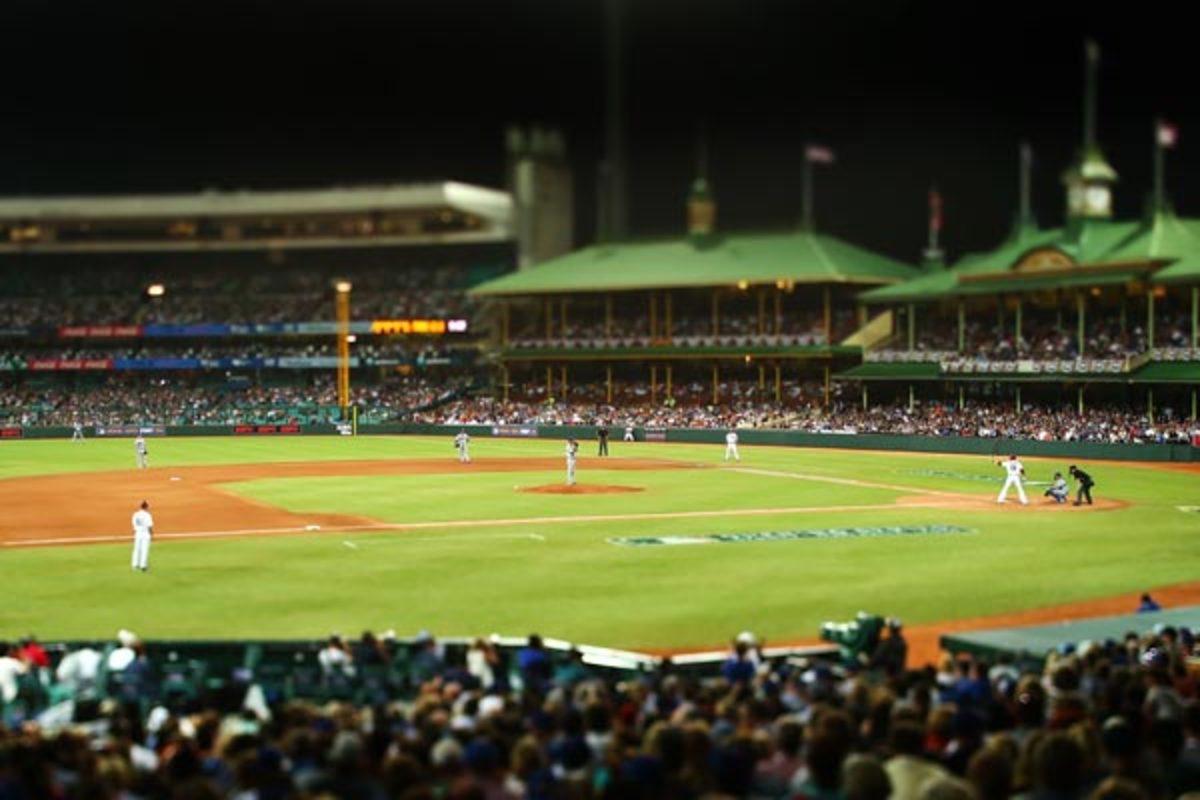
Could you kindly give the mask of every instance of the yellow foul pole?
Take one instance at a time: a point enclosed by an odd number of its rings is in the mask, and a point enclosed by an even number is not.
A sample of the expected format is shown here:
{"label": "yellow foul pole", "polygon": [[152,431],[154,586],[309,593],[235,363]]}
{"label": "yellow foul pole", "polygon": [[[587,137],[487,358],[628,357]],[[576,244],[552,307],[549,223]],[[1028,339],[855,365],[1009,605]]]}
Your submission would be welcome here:
{"label": "yellow foul pole", "polygon": [[338,281],[335,286],[336,290],[337,338],[337,386],[339,407],[345,412],[350,404],[349,351],[350,294],[352,286],[349,281]]}

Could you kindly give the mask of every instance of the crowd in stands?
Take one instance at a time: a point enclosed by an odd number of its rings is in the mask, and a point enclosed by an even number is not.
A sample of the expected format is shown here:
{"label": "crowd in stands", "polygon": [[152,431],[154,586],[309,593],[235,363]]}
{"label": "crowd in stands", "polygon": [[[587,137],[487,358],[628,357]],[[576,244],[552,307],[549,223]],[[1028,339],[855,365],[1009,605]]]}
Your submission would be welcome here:
{"label": "crowd in stands", "polygon": [[[965,326],[963,351],[959,353],[957,320],[941,318],[918,318],[915,351],[930,356],[921,360],[966,360],[978,362],[1004,362],[1026,359],[1041,361],[1063,361],[1083,358],[1121,360],[1147,352],[1148,342],[1143,324],[1130,321],[1124,326],[1119,320],[1103,317],[1085,320],[1084,347],[1080,352],[1077,328],[1054,317],[1028,315],[1023,319],[1020,339],[1016,335],[1014,319],[1007,320],[1003,329],[995,320],[983,321],[976,317],[967,318]],[[1162,321],[1163,329],[1156,328],[1156,344],[1168,347],[1184,347],[1190,342],[1190,319],[1173,318]],[[907,350],[905,336],[896,336],[888,351]]]}
{"label": "crowd in stands", "polygon": [[[55,660],[29,639],[0,655],[0,682],[6,713],[0,723],[0,798],[345,798],[593,800],[775,799],[820,800],[1165,800],[1200,792],[1200,723],[1194,638],[1190,629],[1159,625],[1115,639],[1064,644],[1041,659],[945,657],[940,664],[909,664],[901,626],[895,621],[873,649],[841,662],[769,657],[749,632],[736,637],[718,674],[680,673],[666,658],[656,670],[616,676],[587,665],[575,650],[565,659],[553,656],[535,634],[516,653],[501,653],[483,638],[455,653],[424,633],[406,654],[403,687],[390,679],[364,695],[336,691],[395,658],[396,642],[367,634],[352,645],[333,635],[318,655],[326,691],[309,699],[278,694],[249,669],[220,695],[183,698],[166,691],[161,668],[131,632],[108,654],[84,647]],[[22,688],[70,681],[69,699],[41,713]],[[106,696],[93,685],[102,670],[113,688]]]}
{"label": "crowd in stands", "polygon": [[[195,271],[181,270],[160,278],[166,291],[161,297],[146,297],[147,277],[141,272],[104,271],[52,273],[27,280],[23,285],[9,285],[0,297],[0,315],[5,327],[20,328],[35,326],[227,323],[234,324],[327,321],[335,320],[332,280],[333,270],[292,266],[275,270],[222,268],[217,266]],[[471,269],[454,263],[397,269],[380,267],[343,270],[342,276],[352,278],[351,310],[353,319],[468,318],[475,312],[474,301],[466,295]]]}
{"label": "crowd in stands", "polygon": [[[750,346],[819,346],[828,344],[822,312],[818,310],[782,315],[779,332],[775,331],[773,319],[766,319],[761,332],[757,316],[722,315],[715,335],[710,316],[682,316],[672,320],[669,335],[662,320],[653,336],[649,317],[645,315],[629,318],[614,319],[609,329],[604,320],[591,317],[569,320],[565,332],[556,329],[556,334],[550,337],[531,326],[513,335],[512,344],[519,347],[538,348],[560,347],[569,348],[639,347],[669,345],[679,347]],[[852,310],[840,309],[831,318],[832,342],[839,342],[855,331],[855,316]]]}
{"label": "crowd in stands", "polygon": [[[151,425],[331,424],[341,420],[335,383],[331,376],[323,374],[276,385],[212,383],[198,380],[130,375],[111,375],[102,381],[77,385],[64,384],[0,383],[0,422],[25,426],[72,426],[76,421],[86,426]],[[351,401],[361,409],[359,419],[367,423],[404,420],[409,412],[458,395],[472,382],[470,375],[458,372],[434,379],[425,374],[398,375],[376,383],[360,383],[351,387]]]}
{"label": "crowd in stands", "polygon": [[[329,358],[337,356],[336,341],[330,336],[317,337],[306,336],[293,338],[241,339],[236,341],[206,340],[202,342],[192,339],[170,342],[165,340],[143,341],[133,345],[121,344],[102,346],[92,344],[66,347],[60,345],[26,346],[19,349],[0,350],[0,369],[23,369],[30,361],[47,360],[168,359]],[[459,345],[455,340],[382,336],[374,337],[362,336],[350,345],[350,356],[369,360],[384,359],[419,362],[449,358],[456,349],[465,349],[471,345]]]}

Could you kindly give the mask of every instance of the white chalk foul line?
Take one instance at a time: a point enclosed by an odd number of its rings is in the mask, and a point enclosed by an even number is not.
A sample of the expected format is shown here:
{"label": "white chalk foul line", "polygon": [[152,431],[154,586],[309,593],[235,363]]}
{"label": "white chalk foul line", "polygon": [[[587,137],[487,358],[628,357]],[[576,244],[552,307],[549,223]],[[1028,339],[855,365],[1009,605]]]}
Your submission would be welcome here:
{"label": "white chalk foul line", "polygon": [[769,470],[744,467],[733,467],[732,471],[766,476],[828,483],[866,488],[875,488],[963,500],[979,500],[977,496],[961,493],[917,487],[827,476]]}
{"label": "white chalk foul line", "polygon": [[[900,505],[894,503],[857,505],[781,507],[679,512],[652,512],[624,514],[559,516],[477,520],[458,520],[409,523],[377,523],[337,526],[317,534],[332,533],[499,527],[518,525],[540,525],[552,523],[595,522],[615,522],[670,519],[681,519],[845,512],[876,510],[904,511],[909,509],[946,507],[944,503],[930,501]],[[275,528],[257,528],[219,531],[167,532],[155,534],[155,540],[179,540],[209,538],[231,538],[247,536],[294,533],[315,533],[305,525]],[[130,535],[102,535],[94,536],[45,538],[0,542],[6,548],[78,544],[123,542],[131,539]],[[952,496],[959,501],[963,496]]]}

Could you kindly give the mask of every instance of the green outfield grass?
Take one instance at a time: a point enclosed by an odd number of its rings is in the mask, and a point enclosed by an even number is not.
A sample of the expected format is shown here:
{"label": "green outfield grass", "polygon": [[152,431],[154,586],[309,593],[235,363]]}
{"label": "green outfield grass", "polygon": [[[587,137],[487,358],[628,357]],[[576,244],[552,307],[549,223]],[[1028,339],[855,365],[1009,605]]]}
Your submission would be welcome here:
{"label": "green outfield grass", "polygon": [[[129,543],[53,548],[0,548],[0,638],[35,632],[44,637],[110,637],[122,626],[149,638],[302,637],[393,628],[403,636],[426,628],[443,635],[540,633],[578,641],[636,648],[716,645],[749,628],[772,640],[814,638],[822,621],[848,619],[861,609],[920,623],[1026,609],[1200,579],[1200,514],[1176,509],[1197,502],[1197,476],[1130,465],[1090,464],[1099,496],[1130,502],[1129,509],[1095,512],[892,507],[894,500],[916,488],[993,498],[1002,473],[988,457],[746,447],[737,470],[722,466],[720,446],[612,443],[613,456],[669,459],[706,465],[703,469],[644,471],[580,469],[579,482],[642,486],[635,494],[561,496],[515,492],[514,488],[562,482],[562,471],[278,479],[228,484],[228,491],[293,511],[349,514],[417,528],[155,542],[148,575],[128,571]],[[151,441],[154,466],[358,459],[453,458],[449,439],[375,437],[248,439],[196,437]],[[0,497],[6,477],[131,468],[133,456],[129,440],[92,440],[80,445],[62,441],[0,442]],[[925,525],[958,526],[965,532],[666,546],[618,546],[610,538]],[[561,441],[476,439],[474,457],[561,457]],[[1066,463],[1025,459],[1032,479],[1046,480]],[[171,532],[172,520],[158,518],[159,533]]]}

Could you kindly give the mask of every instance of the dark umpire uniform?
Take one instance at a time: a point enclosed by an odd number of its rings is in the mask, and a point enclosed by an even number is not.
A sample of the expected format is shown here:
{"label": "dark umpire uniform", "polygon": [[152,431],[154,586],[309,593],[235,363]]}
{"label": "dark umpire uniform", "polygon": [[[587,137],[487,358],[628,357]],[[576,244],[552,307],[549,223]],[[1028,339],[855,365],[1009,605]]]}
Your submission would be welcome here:
{"label": "dark umpire uniform", "polygon": [[598,449],[598,456],[608,456],[608,443],[609,433],[608,428],[604,426],[597,427],[597,435],[599,444]]}
{"label": "dark umpire uniform", "polygon": [[1079,506],[1086,497],[1087,504],[1093,504],[1093,500],[1091,494],[1091,488],[1095,485],[1093,480],[1089,474],[1073,465],[1069,466],[1069,472],[1078,483],[1077,496],[1074,505]]}

